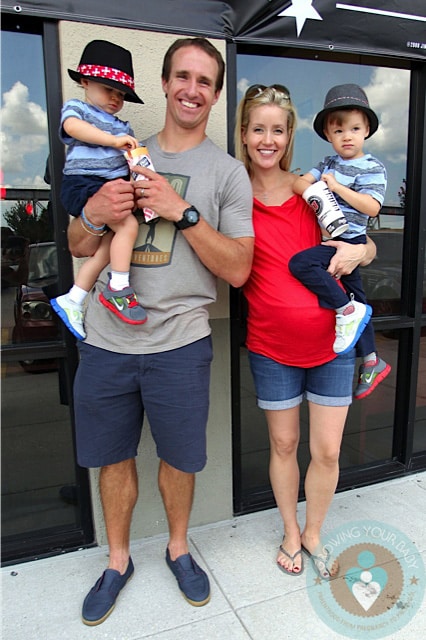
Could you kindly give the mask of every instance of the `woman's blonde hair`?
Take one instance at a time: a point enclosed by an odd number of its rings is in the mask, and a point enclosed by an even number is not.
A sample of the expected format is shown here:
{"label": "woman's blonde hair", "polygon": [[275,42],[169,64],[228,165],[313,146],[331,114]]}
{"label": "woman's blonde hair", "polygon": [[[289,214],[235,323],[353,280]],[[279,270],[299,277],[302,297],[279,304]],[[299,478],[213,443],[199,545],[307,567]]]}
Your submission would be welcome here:
{"label": "woman's blonde hair", "polygon": [[289,139],[286,151],[280,162],[281,169],[285,171],[289,171],[292,162],[297,118],[296,110],[291,101],[290,93],[287,88],[282,85],[272,85],[268,87],[261,85],[254,85],[248,89],[239,104],[237,110],[234,136],[235,152],[236,157],[243,162],[250,176],[251,174],[251,160],[247,152],[247,148],[242,139],[243,133],[246,133],[249,125],[251,111],[258,107],[266,105],[274,105],[280,107],[287,115],[287,122]]}

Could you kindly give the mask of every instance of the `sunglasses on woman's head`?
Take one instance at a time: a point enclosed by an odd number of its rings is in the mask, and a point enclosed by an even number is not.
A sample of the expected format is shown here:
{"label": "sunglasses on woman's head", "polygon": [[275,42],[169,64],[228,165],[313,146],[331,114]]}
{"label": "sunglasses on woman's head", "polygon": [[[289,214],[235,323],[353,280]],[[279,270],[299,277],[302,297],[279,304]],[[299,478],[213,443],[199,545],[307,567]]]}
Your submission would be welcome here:
{"label": "sunglasses on woman's head", "polygon": [[267,89],[273,89],[276,93],[281,94],[284,99],[290,101],[290,93],[288,89],[283,85],[279,84],[275,84],[268,86],[261,84],[254,84],[248,88],[245,94],[245,100],[249,100],[259,96]]}

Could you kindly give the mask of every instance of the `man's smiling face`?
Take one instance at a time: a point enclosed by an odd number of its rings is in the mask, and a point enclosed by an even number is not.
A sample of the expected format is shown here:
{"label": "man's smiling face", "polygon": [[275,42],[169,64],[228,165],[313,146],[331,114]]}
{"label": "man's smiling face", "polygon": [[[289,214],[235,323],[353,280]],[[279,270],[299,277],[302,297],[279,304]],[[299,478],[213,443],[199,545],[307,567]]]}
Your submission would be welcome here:
{"label": "man's smiling face", "polygon": [[218,71],[218,66],[216,60],[196,46],[186,46],[176,51],[173,55],[169,80],[162,81],[164,91],[168,101],[168,116],[172,118],[179,127],[193,129],[201,126],[205,128],[211,108],[218,100],[220,92],[215,90]]}

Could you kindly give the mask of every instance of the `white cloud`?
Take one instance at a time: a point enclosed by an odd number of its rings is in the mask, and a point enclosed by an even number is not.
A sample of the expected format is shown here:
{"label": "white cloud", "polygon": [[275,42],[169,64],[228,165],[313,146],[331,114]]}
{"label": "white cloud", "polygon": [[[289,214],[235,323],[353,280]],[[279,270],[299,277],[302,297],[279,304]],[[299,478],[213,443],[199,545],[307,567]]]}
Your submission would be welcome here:
{"label": "white cloud", "polygon": [[1,110],[2,126],[8,128],[21,135],[46,135],[47,129],[47,113],[37,104],[28,100],[29,94],[28,88],[18,80],[10,90],[3,94],[3,99],[4,105]]}
{"label": "white cloud", "polygon": [[28,176],[20,177],[19,182],[19,187],[22,188],[49,189],[49,187],[44,180],[43,176],[37,175],[33,176]]}
{"label": "white cloud", "polygon": [[238,82],[237,87],[238,91],[240,91],[243,97],[250,84],[250,83],[248,79],[246,78],[241,78]]}
{"label": "white cloud", "polygon": [[407,139],[410,71],[382,68],[377,68],[372,75],[369,85],[364,88],[368,97],[371,108],[377,113],[380,125],[377,131],[368,142],[368,150],[378,155],[380,159],[395,163],[406,162]]}
{"label": "white cloud", "polygon": [[298,131],[303,130],[307,130],[312,131],[312,122],[313,122],[312,118],[302,118],[298,117],[297,122],[297,129]]}
{"label": "white cloud", "polygon": [[3,94],[3,104],[0,113],[2,128],[0,140],[2,153],[2,169],[9,174],[9,180],[16,182],[12,174],[22,173],[29,155],[40,152],[48,147],[47,126],[47,115],[40,105],[30,101],[28,87],[18,81],[11,89]]}

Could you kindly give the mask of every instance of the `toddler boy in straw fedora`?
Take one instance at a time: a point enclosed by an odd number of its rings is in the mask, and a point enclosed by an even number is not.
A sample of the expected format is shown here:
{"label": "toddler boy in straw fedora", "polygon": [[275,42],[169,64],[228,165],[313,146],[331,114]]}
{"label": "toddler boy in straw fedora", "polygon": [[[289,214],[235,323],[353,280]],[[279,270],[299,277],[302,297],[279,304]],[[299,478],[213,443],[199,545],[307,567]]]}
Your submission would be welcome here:
{"label": "toddler boy in straw fedora", "polygon": [[[354,244],[365,243],[368,218],[377,216],[383,203],[387,182],[386,168],[378,159],[363,151],[364,140],[372,136],[378,128],[378,118],[369,105],[368,99],[362,88],[355,84],[343,84],[331,88],[326,95],[324,107],[315,118],[313,126],[318,135],[332,144],[335,154],[326,157],[308,173],[295,180],[294,191],[300,195],[312,184],[320,180],[324,181],[335,196],[349,225],[348,229],[336,239]],[[325,245],[321,245],[297,254],[290,260],[289,267],[293,275],[318,296],[321,306],[336,309],[336,337],[333,348],[337,354],[346,353],[356,345],[356,354],[364,359],[359,370],[358,383],[353,396],[359,400],[369,395],[390,372],[391,367],[378,356],[375,343],[374,330],[371,320],[372,309],[367,303],[359,268],[341,278],[344,289],[338,284],[339,275],[332,276],[327,270],[336,248]]]}
{"label": "toddler boy in straw fedora", "polygon": [[143,324],[147,318],[145,311],[139,303],[129,281],[129,274],[132,251],[138,232],[138,223],[135,216],[129,216],[109,228],[96,226],[89,220],[84,211],[84,204],[106,181],[121,178],[128,179],[129,167],[123,151],[136,148],[138,143],[128,122],[120,120],[116,115],[122,108],[124,101],[144,104],[134,90],[134,74],[130,51],[108,41],[94,40],[87,44],[83,52],[77,71],[69,69],[68,73],[84,90],[86,100],[71,99],[63,105],[61,115],[60,138],[68,146],[61,190],[61,200],[68,213],[79,218],[82,228],[89,234],[102,237],[98,250],[80,268],[73,286],[68,293],[51,300],[52,306],[72,333],[81,341],[86,337],[83,321],[83,306],[85,298],[94,285],[101,270],[110,262],[111,270],[109,281],[99,298],[101,303],[125,322],[131,324]]}

